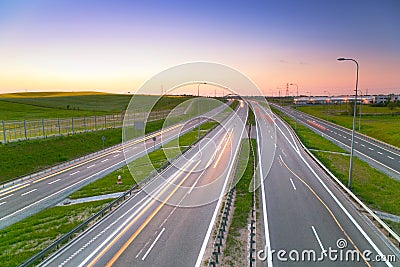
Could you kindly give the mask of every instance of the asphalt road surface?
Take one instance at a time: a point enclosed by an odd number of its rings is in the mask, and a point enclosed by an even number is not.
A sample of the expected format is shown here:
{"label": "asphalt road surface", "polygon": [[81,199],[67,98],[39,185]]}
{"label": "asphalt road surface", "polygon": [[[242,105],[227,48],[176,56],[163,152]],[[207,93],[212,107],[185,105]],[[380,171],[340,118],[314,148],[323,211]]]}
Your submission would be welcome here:
{"label": "asphalt road surface", "polygon": [[[373,161],[374,165],[378,165],[377,168],[383,170],[396,178],[400,179],[400,150],[392,147],[383,143],[359,134],[360,133],[355,132],[354,146],[355,154],[360,156],[368,161]],[[289,107],[282,107],[274,105],[286,114],[320,134],[326,138],[335,142],[336,143],[349,150],[351,146],[351,130],[307,114]]]}
{"label": "asphalt road surface", "polygon": [[[253,103],[255,110],[257,125],[258,148],[260,169],[258,174],[266,178],[261,185],[262,216],[265,248],[257,248],[259,261],[265,266],[400,266],[400,253],[380,231],[363,215],[356,208],[338,188],[331,179],[311,158],[303,149],[292,131],[278,118],[269,111],[260,105]],[[390,257],[384,262],[379,261],[384,257]]]}
{"label": "asphalt road surface", "polygon": [[[12,224],[24,218],[53,205],[57,204],[70,194],[87,184],[108,174],[130,162],[146,154],[156,148],[172,140],[196,127],[200,121],[201,124],[207,120],[204,118],[201,120],[194,119],[190,121],[174,125],[157,132],[129,141],[122,145],[98,154],[96,153],[77,162],[68,166],[62,166],[54,171],[43,176],[38,176],[5,188],[0,191],[0,229]],[[218,116],[226,108],[223,104],[202,116],[209,117]],[[153,141],[153,137],[156,137],[156,142]]]}
{"label": "asphalt road surface", "polygon": [[44,266],[198,266],[203,265],[202,261],[206,246],[219,211],[224,194],[227,189],[240,143],[245,131],[244,123],[247,117],[247,106],[242,104],[234,114],[211,132],[182,156],[172,165],[145,185],[138,193],[130,198],[114,211],[85,232],[78,238],[40,265]]}

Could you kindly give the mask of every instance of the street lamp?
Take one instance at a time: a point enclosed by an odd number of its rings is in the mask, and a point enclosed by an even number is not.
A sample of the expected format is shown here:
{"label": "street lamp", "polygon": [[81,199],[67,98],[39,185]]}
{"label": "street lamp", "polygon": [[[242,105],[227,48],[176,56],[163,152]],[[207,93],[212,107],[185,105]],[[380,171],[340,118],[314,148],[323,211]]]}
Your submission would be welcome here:
{"label": "street lamp", "polygon": [[351,58],[339,58],[336,60],[341,61],[353,61],[356,65],[356,76],[355,95],[354,107],[353,116],[352,135],[351,142],[351,151],[350,158],[349,177],[348,186],[351,190],[352,184],[353,161],[354,147],[354,134],[355,130],[356,114],[357,95],[358,85],[358,81],[359,65],[357,61]]}
{"label": "street lamp", "polygon": [[200,84],[207,84],[206,82],[202,82],[198,84],[198,91],[197,89],[198,97],[198,106],[197,104],[198,108],[198,139],[200,139],[200,103],[199,94],[199,90]]}

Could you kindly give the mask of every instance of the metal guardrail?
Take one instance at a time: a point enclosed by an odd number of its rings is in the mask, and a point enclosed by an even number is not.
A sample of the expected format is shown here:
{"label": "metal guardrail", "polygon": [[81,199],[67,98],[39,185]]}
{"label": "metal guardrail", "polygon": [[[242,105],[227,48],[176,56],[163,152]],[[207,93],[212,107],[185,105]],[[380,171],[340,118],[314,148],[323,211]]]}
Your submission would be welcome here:
{"label": "metal guardrail", "polygon": [[[235,187],[230,189],[226,199],[219,225],[216,236],[214,240],[212,253],[211,253],[208,264],[208,267],[214,267],[220,263],[219,256],[222,252],[221,248],[222,248],[224,244],[223,240],[225,239],[225,233],[228,234],[229,225],[228,225],[231,208],[233,204],[233,196],[235,192]],[[234,164],[236,170],[236,168],[240,157],[236,156]],[[242,147],[240,143],[240,148],[237,155],[240,155],[242,151]]]}
{"label": "metal guardrail", "polygon": [[[354,133],[366,139],[368,139],[379,144],[380,145],[394,150],[399,153],[400,153],[400,148],[397,147],[393,145],[386,143],[382,141],[369,136],[358,132]],[[346,131],[350,131],[351,133],[351,129],[349,129],[341,125],[331,122],[315,116],[309,114],[302,111],[297,110],[297,112],[301,113],[316,119],[324,121],[324,122],[333,126],[338,127]]]}
{"label": "metal guardrail", "polygon": [[[93,215],[88,219],[80,224],[70,231],[57,239],[44,249],[33,256],[19,266],[24,267],[30,266],[36,262],[45,258],[49,254],[57,250],[66,242],[70,240],[77,234],[81,231],[85,230],[88,225],[92,222],[102,218],[117,205],[117,206],[127,198],[131,196],[133,191],[137,190],[139,186],[141,186],[149,181],[164,171],[175,161],[181,156],[188,152],[191,149],[201,140],[207,135],[203,135],[193,143],[189,146],[185,148],[182,152],[178,154],[170,160],[166,162],[160,167],[158,169],[154,170],[144,179],[120,196],[114,200],[105,207]],[[215,124],[208,132],[213,131],[220,124]]]}
{"label": "metal guardrail", "polygon": [[107,212],[112,210],[113,206],[118,205],[120,202],[125,200],[127,196],[131,196],[132,192],[140,185],[136,184],[129,190],[119,197],[114,200],[105,207],[93,215],[88,219],[74,228],[70,231],[57,239],[44,249],[30,258],[19,266],[22,267],[30,266],[36,262],[45,258],[45,256],[55,251],[60,248],[60,246],[69,240],[73,238],[73,236],[83,230],[92,222],[98,219],[103,217]]}
{"label": "metal guardrail", "polygon": [[[251,215],[250,231],[249,236],[250,234],[249,243],[250,241],[249,248],[249,266],[251,267],[256,266],[255,261],[256,261],[256,257],[254,257],[254,253],[256,253],[256,243],[255,239],[256,235],[256,220],[257,222],[256,213],[256,200],[257,196],[256,194],[257,190],[255,190],[255,186],[254,185],[253,189],[252,208]],[[256,154],[252,143],[251,138],[249,138],[251,151],[253,152],[253,176],[254,184],[256,183],[256,161],[257,163],[255,156]],[[249,136],[250,136],[251,130],[251,126],[250,124]]]}
{"label": "metal guardrail", "polygon": [[208,265],[210,267],[214,267],[221,262],[219,260],[219,256],[221,253],[221,249],[223,246],[223,241],[225,238],[225,233],[227,233],[228,223],[232,205],[233,203],[233,196],[235,189],[236,188],[232,188],[229,192],[226,200],[217,232],[217,235],[214,241],[213,246],[213,250],[210,257]]}
{"label": "metal guardrail", "polygon": [[[57,163],[53,165],[49,166],[44,169],[37,171],[25,174],[3,182],[0,182],[0,187],[3,188],[15,185],[16,183],[20,183],[25,181],[36,177],[41,178],[45,175],[49,175],[54,171],[67,166],[71,166],[73,164],[81,161],[98,155],[118,148],[124,144],[120,143],[113,146],[94,152],[81,156],[77,157],[65,162]],[[139,136],[138,138],[142,138],[152,134],[158,133],[166,129],[161,129],[156,131],[149,133],[144,136]],[[207,114],[212,111],[204,113],[203,116]],[[135,139],[130,140],[134,141]]]}
{"label": "metal guardrail", "polygon": [[366,205],[348,188],[322,163],[316,158],[301,141],[297,135],[292,128],[286,121],[282,120],[288,127],[292,132],[296,138],[308,155],[310,155],[313,160],[335,181],[335,183],[339,185],[341,189],[347,193],[353,200],[373,218],[373,220],[377,221],[381,228],[385,229],[388,233],[388,236],[391,237],[397,241],[397,246],[400,247],[400,236],[396,233],[383,221]]}

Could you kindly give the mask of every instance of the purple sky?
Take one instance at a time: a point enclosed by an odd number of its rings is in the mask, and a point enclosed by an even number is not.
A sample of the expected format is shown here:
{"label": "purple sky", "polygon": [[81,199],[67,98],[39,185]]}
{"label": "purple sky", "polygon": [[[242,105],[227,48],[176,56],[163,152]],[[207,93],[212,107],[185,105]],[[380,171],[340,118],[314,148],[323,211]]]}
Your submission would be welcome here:
{"label": "purple sky", "polygon": [[360,87],[370,93],[400,93],[400,1],[294,1],[97,1],[58,0],[0,1],[0,92],[63,90],[92,90],[116,92],[135,91],[143,82],[154,74],[174,65],[194,61],[210,61],[232,66],[248,76],[267,94],[277,95],[278,88],[285,88],[286,83],[298,83],[300,93],[322,94],[327,90],[334,94],[351,94],[354,87],[355,65],[351,62],[337,62],[336,57],[352,57],[360,62]]}

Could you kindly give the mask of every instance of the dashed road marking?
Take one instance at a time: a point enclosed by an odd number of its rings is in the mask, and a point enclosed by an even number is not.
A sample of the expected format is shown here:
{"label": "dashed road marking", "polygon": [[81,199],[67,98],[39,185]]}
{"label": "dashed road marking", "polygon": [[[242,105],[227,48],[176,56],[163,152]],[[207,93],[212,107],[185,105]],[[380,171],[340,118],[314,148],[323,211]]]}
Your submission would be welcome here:
{"label": "dashed road marking", "polygon": [[57,179],[53,181],[48,183],[50,185],[57,182],[61,180],[60,178],[58,179]]}
{"label": "dashed road marking", "polygon": [[23,196],[24,196],[33,192],[37,190],[38,189],[33,189],[29,191],[22,194],[20,195]]}

